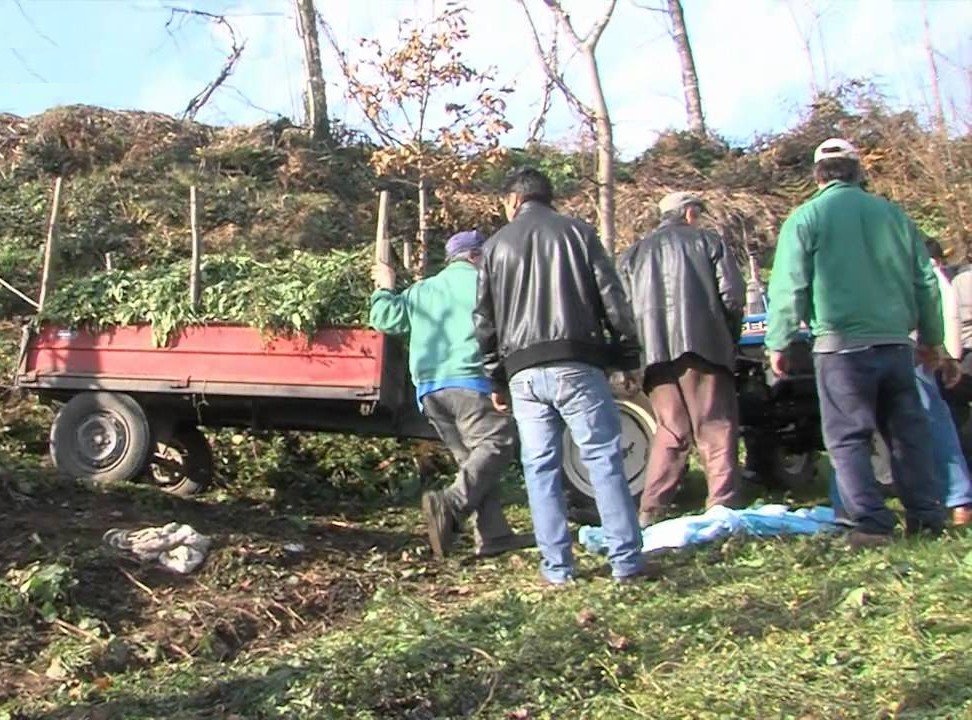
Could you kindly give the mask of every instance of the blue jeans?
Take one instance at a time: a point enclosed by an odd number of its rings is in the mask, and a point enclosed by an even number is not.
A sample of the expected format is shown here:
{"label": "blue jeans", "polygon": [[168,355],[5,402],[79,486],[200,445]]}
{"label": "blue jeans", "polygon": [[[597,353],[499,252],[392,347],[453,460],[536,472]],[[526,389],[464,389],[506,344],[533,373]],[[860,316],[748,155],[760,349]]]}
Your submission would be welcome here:
{"label": "blue jeans", "polygon": [[945,514],[933,468],[932,437],[927,416],[916,388],[912,348],[905,345],[876,347],[852,353],[821,353],[814,357],[824,442],[836,471],[839,496],[849,520],[862,531],[872,533],[891,533],[896,523],[896,517],[886,506],[871,464],[871,442],[874,432],[879,432],[889,447],[894,488],[905,508],[907,526],[911,530],[927,529],[938,530],[944,525]]}
{"label": "blue jeans", "polygon": [[513,412],[518,427],[528,499],[537,543],[542,555],[541,572],[550,583],[563,583],[573,577],[572,539],[568,527],[562,472],[564,427],[568,427],[592,482],[614,577],[624,577],[639,572],[643,566],[641,534],[622,464],[620,416],[603,370],[583,363],[564,362],[522,370],[510,379],[510,390]]}
{"label": "blue jeans", "polygon": [[[942,396],[934,376],[918,365],[915,369],[916,386],[921,403],[929,422],[932,439],[933,469],[939,495],[948,509],[972,504],[972,481],[950,410]],[[831,501],[836,512],[842,512],[843,508],[837,490],[836,471],[831,473],[830,493]]]}

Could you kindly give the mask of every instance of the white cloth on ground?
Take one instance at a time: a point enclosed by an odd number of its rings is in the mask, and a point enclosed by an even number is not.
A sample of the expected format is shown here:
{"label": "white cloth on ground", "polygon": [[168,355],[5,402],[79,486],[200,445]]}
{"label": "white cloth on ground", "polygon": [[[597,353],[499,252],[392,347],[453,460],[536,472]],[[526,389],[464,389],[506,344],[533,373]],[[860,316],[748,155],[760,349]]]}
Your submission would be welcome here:
{"label": "white cloth on ground", "polygon": [[180,574],[190,574],[202,564],[212,543],[211,537],[199,533],[189,525],[172,522],[160,527],[151,527],[135,531],[114,528],[107,531],[103,537],[104,541],[112,548],[131,553],[141,560],[155,562]]}

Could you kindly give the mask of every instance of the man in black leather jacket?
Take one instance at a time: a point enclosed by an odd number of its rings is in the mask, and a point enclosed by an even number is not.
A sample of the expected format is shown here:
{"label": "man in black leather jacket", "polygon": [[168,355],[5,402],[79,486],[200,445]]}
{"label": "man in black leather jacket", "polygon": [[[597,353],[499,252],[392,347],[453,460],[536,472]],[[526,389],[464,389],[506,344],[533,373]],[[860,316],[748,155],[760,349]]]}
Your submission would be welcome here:
{"label": "man in black leather jacket", "polygon": [[556,587],[571,582],[574,572],[561,475],[564,427],[569,428],[593,483],[615,578],[625,581],[645,574],[636,514],[622,467],[620,416],[605,374],[607,367],[636,371],[640,362],[636,327],[618,275],[591,226],[554,211],[550,179],[535,169],[527,168],[513,172],[504,186],[506,215],[510,222],[486,243],[480,265],[477,305],[473,316],[486,374],[492,382],[496,408],[507,411],[511,400],[521,442],[521,455],[537,544],[542,553],[541,576]]}
{"label": "man in black leather jacket", "polygon": [[645,387],[658,425],[652,443],[639,519],[642,528],[664,517],[678,487],[694,437],[706,472],[708,488],[707,506],[734,504],[738,471],[738,410],[732,371],[745,300],[745,285],[735,260],[717,233],[696,226],[704,207],[700,198],[690,193],[669,193],[661,202],[662,220],[659,228],[624,252],[618,267],[638,323],[645,370]]}

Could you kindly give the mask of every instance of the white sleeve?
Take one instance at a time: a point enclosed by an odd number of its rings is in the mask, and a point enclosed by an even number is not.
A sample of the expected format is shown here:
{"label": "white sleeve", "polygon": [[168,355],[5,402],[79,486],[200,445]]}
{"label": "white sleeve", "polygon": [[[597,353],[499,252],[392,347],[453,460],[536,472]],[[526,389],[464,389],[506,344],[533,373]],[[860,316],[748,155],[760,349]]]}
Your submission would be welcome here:
{"label": "white sleeve", "polygon": [[962,324],[957,293],[950,282],[939,268],[935,268],[941,295],[945,335],[944,347],[952,358],[961,359],[962,355]]}

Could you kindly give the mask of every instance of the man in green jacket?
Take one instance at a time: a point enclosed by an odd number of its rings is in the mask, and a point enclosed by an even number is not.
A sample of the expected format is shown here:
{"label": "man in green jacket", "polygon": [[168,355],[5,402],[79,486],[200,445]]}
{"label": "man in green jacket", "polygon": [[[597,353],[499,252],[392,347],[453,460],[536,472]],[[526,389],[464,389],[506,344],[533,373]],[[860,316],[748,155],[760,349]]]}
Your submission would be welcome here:
{"label": "man in green jacket", "polygon": [[849,541],[856,546],[886,544],[895,525],[895,515],[887,509],[871,465],[871,439],[878,430],[893,450],[895,485],[905,507],[907,531],[940,533],[946,515],[935,490],[929,426],[915,386],[912,331],[917,329],[919,357],[931,368],[944,362],[942,310],[937,281],[920,233],[899,206],[863,190],[859,153],[848,141],[830,138],[816,149],[814,175],[819,191],[791,214],[781,229],[770,283],[766,343],[773,371],[782,377],[788,370],[786,350],[798,334],[801,321],[808,322],[813,337],[814,360],[824,441],[837,474],[840,498],[855,526]]}
{"label": "man in green jacket", "polygon": [[446,244],[448,264],[439,274],[416,283],[400,294],[393,291],[396,273],[385,263],[375,265],[373,275],[377,288],[371,299],[370,325],[384,333],[409,336],[409,363],[418,403],[460,466],[455,482],[445,490],[424,493],[422,503],[432,549],[439,558],[447,554],[462,520],[474,512],[476,553],[487,557],[534,544],[531,536],[514,534],[504,517],[499,496],[499,481],[515,455],[515,436],[511,421],[492,406],[490,382],[484,377],[479,347],[474,335],[472,312],[476,301],[478,263],[485,237],[476,230],[455,234]]}

